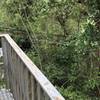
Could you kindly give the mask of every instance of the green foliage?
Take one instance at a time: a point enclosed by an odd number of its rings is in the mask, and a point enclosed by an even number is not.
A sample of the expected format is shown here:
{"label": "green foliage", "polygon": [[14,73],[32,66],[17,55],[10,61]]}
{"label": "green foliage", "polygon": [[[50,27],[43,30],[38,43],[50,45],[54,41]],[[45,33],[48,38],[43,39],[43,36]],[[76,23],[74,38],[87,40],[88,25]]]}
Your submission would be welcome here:
{"label": "green foliage", "polygon": [[[27,54],[32,60],[50,80],[59,90],[67,100],[99,100],[100,96],[100,71],[100,62],[100,8],[100,1],[98,0],[33,0],[2,0],[4,1],[0,1],[0,16],[0,30],[2,31],[11,32],[12,37],[16,40],[19,45]],[[29,43],[30,45],[28,49],[23,48],[23,43],[25,47]]]}

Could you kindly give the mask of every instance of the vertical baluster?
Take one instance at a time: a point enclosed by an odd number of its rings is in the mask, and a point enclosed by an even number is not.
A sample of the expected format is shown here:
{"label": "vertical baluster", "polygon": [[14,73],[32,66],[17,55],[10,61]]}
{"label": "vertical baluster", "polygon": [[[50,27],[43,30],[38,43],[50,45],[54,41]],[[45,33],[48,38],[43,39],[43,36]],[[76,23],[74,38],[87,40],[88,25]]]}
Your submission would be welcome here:
{"label": "vertical baluster", "polygon": [[17,88],[18,90],[18,99],[22,100],[22,96],[20,95],[22,95],[21,90],[21,67],[22,67],[20,63],[20,59],[16,53],[15,59],[16,61],[17,74],[17,78],[16,78],[18,86]]}
{"label": "vertical baluster", "polygon": [[38,82],[37,85],[37,100],[40,100],[41,98],[41,88]]}
{"label": "vertical baluster", "polygon": [[31,85],[32,87],[31,80],[31,73],[29,71],[28,80],[28,88],[29,96],[29,100],[32,100],[32,96]]}
{"label": "vertical baluster", "polygon": [[13,68],[12,57],[13,53],[12,55],[12,49],[8,43],[7,48],[8,48],[8,52],[9,64],[9,68],[8,66],[9,70],[9,76],[11,85],[10,88],[12,93],[14,94],[15,93],[14,84],[14,77],[13,72],[14,74],[13,70],[14,72]]}
{"label": "vertical baluster", "polygon": [[20,83],[21,85],[22,97],[23,100],[27,100],[24,98],[26,98],[25,89],[26,88],[25,85],[24,78],[25,76],[24,75],[25,65],[21,62],[20,61],[21,67],[21,82]]}
{"label": "vertical baluster", "polygon": [[13,69],[14,83],[14,92],[15,90],[14,94],[15,100],[19,100],[19,92],[18,79],[18,75],[19,77],[18,72],[18,64],[16,58],[17,60],[16,55],[16,54],[14,50],[13,50],[12,54],[12,58],[11,58],[13,62],[12,63],[12,68],[13,66],[12,70]]}
{"label": "vertical baluster", "polygon": [[29,72],[26,67],[24,70],[24,84],[25,88],[24,86],[25,90],[25,100],[29,100],[29,93],[28,88],[29,84],[28,83],[28,78]]}
{"label": "vertical baluster", "polygon": [[44,92],[45,96],[45,99],[43,100],[51,100],[47,94],[45,93]]}
{"label": "vertical baluster", "polygon": [[32,74],[31,76],[31,94],[32,98],[31,96],[32,99],[30,100],[36,100],[36,81],[33,76]]}
{"label": "vertical baluster", "polygon": [[20,100],[24,100],[24,94],[23,81],[23,67],[24,67],[22,62],[19,58],[19,62],[20,66],[19,65],[20,73],[20,78],[19,83],[20,81],[19,85],[20,83]]}
{"label": "vertical baluster", "polygon": [[9,57],[9,67],[11,75],[10,73],[9,77],[11,77],[10,81],[11,79],[11,87],[12,91],[10,92],[12,92],[15,99],[16,100],[18,100],[18,96],[16,95],[17,91],[16,86],[16,73],[17,75],[16,71],[17,73],[16,68],[16,63],[15,54],[16,56],[15,52],[10,45],[8,45],[9,47],[8,46],[9,52],[8,51]]}
{"label": "vertical baluster", "polygon": [[8,62],[8,67],[7,65],[8,69],[8,75],[10,84],[9,85],[12,92],[13,92],[13,88],[12,83],[13,82],[12,79],[13,75],[12,77],[11,64],[11,49],[8,43],[6,41],[7,52],[8,60],[7,58]]}
{"label": "vertical baluster", "polygon": [[45,100],[45,98],[44,94],[45,94],[43,89],[41,87],[41,100]]}
{"label": "vertical baluster", "polygon": [[45,99],[44,92],[39,83],[37,83],[37,98],[38,96],[37,100],[44,100]]}
{"label": "vertical baluster", "polygon": [[7,85],[6,83],[8,89],[9,87],[10,82],[9,84],[8,70],[8,61],[7,50],[6,41],[4,37],[0,38],[2,39],[2,44],[3,56],[4,66],[5,76],[7,83],[6,81]]}

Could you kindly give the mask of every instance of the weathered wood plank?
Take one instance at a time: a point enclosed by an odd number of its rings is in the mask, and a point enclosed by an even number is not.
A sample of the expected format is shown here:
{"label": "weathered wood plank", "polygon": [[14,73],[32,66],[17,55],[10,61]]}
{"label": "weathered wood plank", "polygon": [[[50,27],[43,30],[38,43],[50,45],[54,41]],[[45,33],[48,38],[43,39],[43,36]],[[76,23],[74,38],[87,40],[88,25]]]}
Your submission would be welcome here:
{"label": "weathered wood plank", "polygon": [[2,38],[2,45],[3,55],[4,67],[5,75],[6,77],[5,78],[7,82],[6,86],[7,85],[8,88],[10,84],[9,82],[8,71],[8,67],[7,69],[8,65],[8,61],[7,58],[8,60],[7,55],[7,48],[5,40],[5,38]]}
{"label": "weathered wood plank", "polygon": [[[0,37],[3,38],[3,43],[7,44],[8,47],[6,49],[4,44],[3,46],[3,50],[7,49],[5,50],[7,51],[3,51],[5,56],[4,57],[6,67],[7,65],[6,69],[9,68],[7,73],[9,77],[10,78],[12,78],[9,80],[10,82],[13,86],[12,86],[12,90],[15,96],[14,95],[15,99],[15,100],[19,100],[22,94],[23,94],[23,100],[30,100],[30,98],[33,100],[43,100],[40,98],[44,98],[44,100],[65,100],[52,84],[50,82],[37,67],[25,54],[18,46],[8,34],[5,34]],[[33,90],[30,89],[29,85],[31,82],[31,86]],[[28,74],[31,74],[31,79],[34,79],[30,81],[30,75]],[[19,70],[22,68],[22,71]],[[13,80],[14,80],[14,84],[13,84]],[[24,94],[22,93],[24,90]],[[30,96],[32,95],[32,97],[29,97]],[[12,60],[14,59],[15,61]],[[21,63],[18,62],[20,61]],[[14,86],[15,86],[15,90],[14,87]],[[13,54],[12,52],[13,50]]]}

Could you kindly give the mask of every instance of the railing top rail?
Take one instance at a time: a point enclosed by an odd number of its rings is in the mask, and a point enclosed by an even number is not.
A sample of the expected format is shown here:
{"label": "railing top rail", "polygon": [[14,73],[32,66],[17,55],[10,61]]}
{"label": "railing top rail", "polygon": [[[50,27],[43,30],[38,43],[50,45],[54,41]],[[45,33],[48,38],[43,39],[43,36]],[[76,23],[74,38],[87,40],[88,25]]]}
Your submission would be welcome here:
{"label": "railing top rail", "polygon": [[14,41],[8,34],[1,34],[0,37],[1,37],[5,38],[7,42],[8,42],[13,49],[20,58],[27,68],[29,70],[36,80],[40,85],[46,93],[47,93],[51,100],[66,100],[62,97],[64,96],[61,96],[61,95],[51,83],[43,74],[37,67],[27,56],[19,47]]}

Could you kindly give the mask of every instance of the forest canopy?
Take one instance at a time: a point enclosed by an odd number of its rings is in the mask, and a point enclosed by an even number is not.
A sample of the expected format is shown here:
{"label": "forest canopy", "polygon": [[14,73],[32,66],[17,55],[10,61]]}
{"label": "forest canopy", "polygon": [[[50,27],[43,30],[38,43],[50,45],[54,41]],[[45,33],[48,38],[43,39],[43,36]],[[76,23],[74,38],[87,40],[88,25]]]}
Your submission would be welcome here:
{"label": "forest canopy", "polygon": [[17,43],[39,68],[57,88],[65,98],[67,100],[99,100],[100,98],[100,0],[0,0],[0,31],[10,33],[10,34]]}

